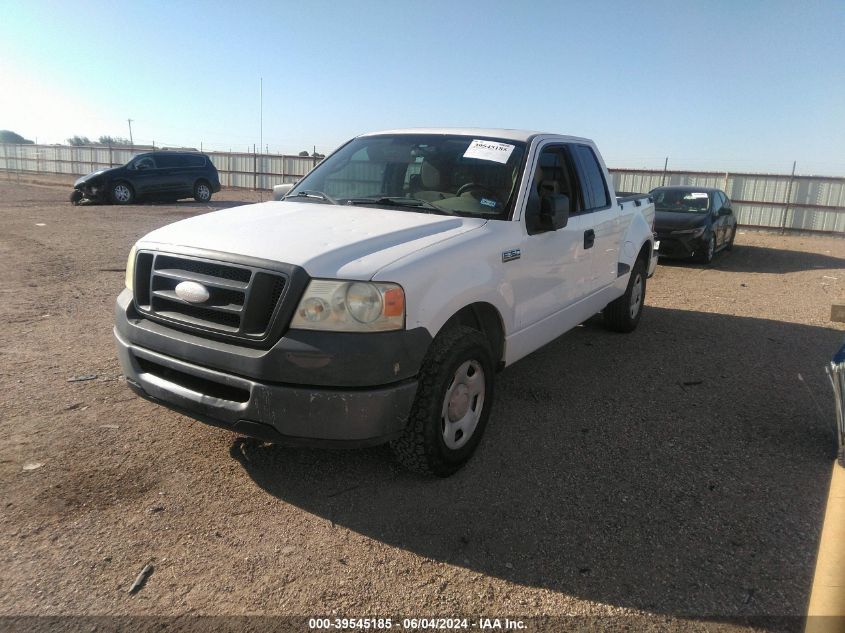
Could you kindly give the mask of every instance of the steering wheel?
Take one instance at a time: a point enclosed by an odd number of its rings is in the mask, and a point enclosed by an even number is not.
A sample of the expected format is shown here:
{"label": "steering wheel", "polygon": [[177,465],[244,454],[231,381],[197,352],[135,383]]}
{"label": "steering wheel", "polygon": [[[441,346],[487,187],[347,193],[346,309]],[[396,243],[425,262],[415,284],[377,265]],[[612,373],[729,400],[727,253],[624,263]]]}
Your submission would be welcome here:
{"label": "steering wheel", "polygon": [[468,191],[474,190],[478,190],[488,194],[492,197],[498,200],[498,195],[493,191],[489,188],[483,185],[473,182],[465,183],[465,184],[458,188],[455,195],[457,197]]}

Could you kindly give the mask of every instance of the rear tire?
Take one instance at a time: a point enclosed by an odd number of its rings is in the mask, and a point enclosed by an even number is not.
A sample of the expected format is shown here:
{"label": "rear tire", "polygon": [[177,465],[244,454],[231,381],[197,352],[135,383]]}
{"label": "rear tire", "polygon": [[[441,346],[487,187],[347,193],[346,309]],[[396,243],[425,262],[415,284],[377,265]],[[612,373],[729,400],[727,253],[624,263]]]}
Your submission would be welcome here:
{"label": "rear tire", "polygon": [[631,271],[626,290],[623,295],[606,306],[603,312],[603,318],[606,327],[613,331],[625,333],[632,332],[637,326],[643,313],[646,294],[646,272],[645,265],[642,259],[638,259]]}
{"label": "rear tire", "polygon": [[442,331],[433,341],[420,370],[417,393],[403,435],[391,442],[391,447],[398,461],[410,470],[422,474],[446,477],[456,472],[469,460],[481,439],[492,407],[495,369],[489,345],[479,331],[461,326]]}
{"label": "rear tire", "polygon": [[211,186],[205,181],[198,181],[194,187],[193,198],[198,202],[208,202],[211,200],[212,194]]}
{"label": "rear tire", "polygon": [[110,192],[112,201],[116,204],[123,205],[131,204],[135,198],[135,193],[131,186],[125,182],[118,182],[113,184]]}

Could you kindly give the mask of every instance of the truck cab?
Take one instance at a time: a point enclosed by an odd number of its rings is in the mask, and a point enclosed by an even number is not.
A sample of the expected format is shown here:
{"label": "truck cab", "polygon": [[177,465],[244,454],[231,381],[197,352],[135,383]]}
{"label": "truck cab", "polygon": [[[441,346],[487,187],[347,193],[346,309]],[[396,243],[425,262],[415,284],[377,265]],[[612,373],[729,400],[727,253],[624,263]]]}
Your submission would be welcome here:
{"label": "truck cab", "polygon": [[586,138],[509,130],[467,129],[410,129],[364,134],[343,145],[286,193],[282,200],[210,213],[155,230],[134,245],[127,266],[127,288],[117,300],[115,333],[121,362],[128,383],[139,395],[206,422],[270,441],[295,445],[362,446],[389,442],[399,460],[414,471],[444,476],[454,473],[469,459],[482,437],[492,407],[496,373],[599,312],[613,331],[633,331],[642,317],[647,277],[654,271],[653,202],[646,196],[618,200],[597,147]]}

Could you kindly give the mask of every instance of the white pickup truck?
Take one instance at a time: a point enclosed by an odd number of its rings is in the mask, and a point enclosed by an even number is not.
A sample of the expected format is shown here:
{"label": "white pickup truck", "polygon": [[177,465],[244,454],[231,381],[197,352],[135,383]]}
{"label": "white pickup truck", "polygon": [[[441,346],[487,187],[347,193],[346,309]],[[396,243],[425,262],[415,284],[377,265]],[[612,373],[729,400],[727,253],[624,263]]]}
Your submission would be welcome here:
{"label": "white pickup truck", "polygon": [[655,271],[654,206],[647,196],[618,199],[595,144],[584,138],[500,129],[407,129],[361,135],[343,145],[288,191],[283,200],[233,208],[187,219],[151,232],[133,246],[127,263],[126,290],[117,298],[115,335],[125,379],[137,394],[202,421],[273,442],[296,445],[361,446],[390,442],[398,459],[412,470],[446,477],[463,466],[479,443],[492,408],[495,374],[599,312],[610,329],[625,332],[635,329],[643,312],[647,277]]}

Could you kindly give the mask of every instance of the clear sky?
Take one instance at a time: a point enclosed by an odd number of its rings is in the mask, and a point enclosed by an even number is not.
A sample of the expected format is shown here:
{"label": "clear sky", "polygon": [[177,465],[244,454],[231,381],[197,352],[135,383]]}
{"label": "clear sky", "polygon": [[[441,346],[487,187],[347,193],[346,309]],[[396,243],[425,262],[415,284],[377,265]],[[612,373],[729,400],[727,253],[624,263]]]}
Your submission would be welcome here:
{"label": "clear sky", "polygon": [[73,134],[128,136],[127,118],[132,118],[135,142],[243,150],[259,142],[259,80],[263,77],[263,139],[270,152],[329,151],[353,135],[378,129],[411,126],[472,126],[534,129],[594,138],[611,167],[662,167],[666,155],[672,168],[789,172],[795,159],[799,173],[845,175],[845,0],[607,2],[440,0],[306,0],[266,2],[108,1],[59,2],[0,0],[0,129],[10,129],[38,142],[61,142]]}

